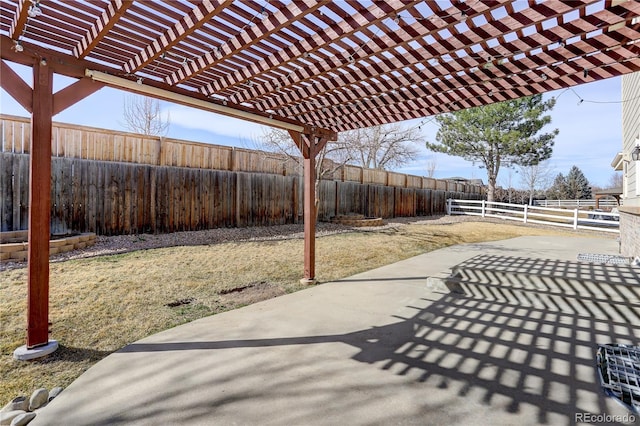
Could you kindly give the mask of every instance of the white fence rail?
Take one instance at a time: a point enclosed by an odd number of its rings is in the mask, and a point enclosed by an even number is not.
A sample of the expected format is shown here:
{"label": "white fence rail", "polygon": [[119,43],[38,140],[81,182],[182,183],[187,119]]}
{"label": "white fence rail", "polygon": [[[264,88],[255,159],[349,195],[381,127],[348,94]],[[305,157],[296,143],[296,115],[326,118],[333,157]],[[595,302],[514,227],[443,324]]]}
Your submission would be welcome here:
{"label": "white fence rail", "polygon": [[[578,200],[573,199],[573,200],[568,199],[566,200],[534,200],[534,205],[541,207],[548,207],[571,208],[573,209],[578,208],[588,208],[590,207],[595,208],[596,204],[596,200],[584,200],[586,199]],[[615,199],[605,198],[599,200],[599,208],[610,208],[619,207],[618,203]]]}
{"label": "white fence rail", "polygon": [[472,215],[484,217],[491,217],[528,223],[534,223],[578,229],[583,229],[619,233],[619,213],[614,213],[582,211],[578,209],[572,210],[495,202],[490,202],[483,200],[469,200],[447,199],[447,215]]}

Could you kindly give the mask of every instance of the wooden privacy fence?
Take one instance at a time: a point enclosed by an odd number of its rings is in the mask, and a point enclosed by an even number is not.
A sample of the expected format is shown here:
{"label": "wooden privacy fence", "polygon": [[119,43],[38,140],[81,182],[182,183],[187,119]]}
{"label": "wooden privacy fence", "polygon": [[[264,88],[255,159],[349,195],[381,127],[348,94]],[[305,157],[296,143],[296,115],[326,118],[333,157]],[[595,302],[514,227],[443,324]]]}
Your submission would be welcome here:
{"label": "wooden privacy fence", "polygon": [[[228,171],[277,174],[287,176],[301,176],[301,170],[297,162],[285,156],[273,153],[202,143],[128,133],[60,123],[53,123],[52,152],[55,157],[72,158],[101,161],[111,161],[160,166],[168,166]],[[404,174],[349,165],[337,168],[330,178],[337,181],[421,189],[427,189],[479,194],[483,191],[481,186]],[[29,119],[6,115],[0,115],[0,152],[29,153],[30,129]]]}
{"label": "wooden privacy fence", "polygon": [[[298,176],[251,173],[85,160],[68,158],[54,158],[52,162],[51,219],[53,233],[64,233],[69,231],[92,232],[105,235],[168,232],[204,229],[296,223],[301,220],[302,210],[300,197],[302,181]],[[447,198],[467,198],[478,199],[482,195],[432,189],[403,188],[353,182],[321,181],[319,187],[319,220],[328,220],[334,215],[354,213],[385,218],[436,214],[445,212]],[[28,224],[28,154],[0,153],[0,207],[2,231],[25,230]]]}

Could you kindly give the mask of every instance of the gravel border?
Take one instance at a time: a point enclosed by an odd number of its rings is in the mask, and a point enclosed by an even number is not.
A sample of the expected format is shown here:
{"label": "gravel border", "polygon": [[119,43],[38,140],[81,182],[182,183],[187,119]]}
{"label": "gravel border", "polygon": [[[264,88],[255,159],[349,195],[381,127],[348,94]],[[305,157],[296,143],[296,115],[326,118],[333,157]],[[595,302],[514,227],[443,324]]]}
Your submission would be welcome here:
{"label": "gravel border", "polygon": [[[179,232],[164,234],[149,234],[106,236],[97,236],[95,245],[86,248],[65,253],[51,255],[50,263],[67,261],[68,260],[125,253],[134,251],[177,246],[186,246],[209,245],[230,242],[268,241],[298,239],[304,239],[304,231],[303,224],[290,224],[273,226],[240,228],[220,228],[207,230]],[[337,224],[322,222],[317,223],[317,237],[353,232],[375,232],[409,224],[420,224],[443,225],[471,221],[479,221],[497,223],[505,223],[505,221],[497,218],[483,218],[475,216],[454,215],[450,216],[413,217],[385,219],[385,225],[376,227],[353,227]],[[2,261],[0,265],[0,271],[27,267],[27,262]],[[548,229],[573,231],[570,229],[538,224],[524,224],[508,220],[508,224]],[[611,238],[613,234],[594,231],[579,231],[584,234]]]}

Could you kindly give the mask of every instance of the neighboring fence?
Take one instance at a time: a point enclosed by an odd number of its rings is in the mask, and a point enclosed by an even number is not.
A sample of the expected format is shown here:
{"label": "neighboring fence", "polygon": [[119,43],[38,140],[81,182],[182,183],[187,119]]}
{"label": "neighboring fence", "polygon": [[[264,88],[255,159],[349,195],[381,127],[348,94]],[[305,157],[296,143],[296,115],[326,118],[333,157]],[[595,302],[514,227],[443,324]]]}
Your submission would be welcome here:
{"label": "neighboring fence", "polygon": [[[595,208],[596,204],[596,200],[588,200],[583,199],[579,200],[534,200],[534,205],[542,207],[553,207],[575,209],[575,208],[582,209]],[[618,202],[614,199],[607,198],[603,198],[599,200],[599,208],[610,208],[619,207]]]}
{"label": "neighboring fence", "polygon": [[579,229],[584,229],[619,233],[619,213],[591,212],[576,209],[572,210],[495,202],[480,200],[447,199],[447,214],[454,215],[473,215],[485,217],[492,217],[510,220],[520,221],[524,223],[535,223]]}
{"label": "neighboring fence", "polygon": [[[54,157],[72,158],[101,161],[110,161],[159,166],[169,166],[238,172],[266,173],[288,176],[301,176],[301,168],[297,162],[285,156],[267,152],[135,134],[60,123],[53,123],[52,150]],[[483,190],[481,186],[409,175],[381,170],[367,169],[356,166],[346,165],[337,169],[329,179],[338,181],[421,189],[427,189],[482,194]],[[25,118],[0,114],[0,151],[24,154],[29,153],[30,129],[30,121]]]}
{"label": "neighboring fence", "polygon": [[[53,158],[52,163],[51,212],[52,233],[62,233],[70,231],[91,232],[108,235],[147,232],[166,232],[224,227],[291,223],[297,220],[296,185],[297,178],[278,175],[236,173],[224,171],[138,165],[115,162],[103,162],[61,158]],[[28,155],[0,153],[1,183],[0,187],[2,231],[28,229]]]}
{"label": "neighboring fence", "polygon": [[[107,235],[152,232],[168,232],[229,227],[269,225],[296,223],[301,220],[302,210],[301,190],[302,180],[297,176],[144,165],[119,162],[92,161],[68,158],[53,158],[52,163],[52,193],[51,221],[53,234],[71,231],[94,232]],[[446,198],[482,197],[480,195],[434,189],[405,188],[352,182],[321,181],[319,187],[319,220],[328,220],[334,215],[351,213],[388,218],[402,216],[415,216],[445,213]],[[28,180],[29,156],[25,154],[0,153],[0,223],[2,231],[25,230],[28,224]]]}

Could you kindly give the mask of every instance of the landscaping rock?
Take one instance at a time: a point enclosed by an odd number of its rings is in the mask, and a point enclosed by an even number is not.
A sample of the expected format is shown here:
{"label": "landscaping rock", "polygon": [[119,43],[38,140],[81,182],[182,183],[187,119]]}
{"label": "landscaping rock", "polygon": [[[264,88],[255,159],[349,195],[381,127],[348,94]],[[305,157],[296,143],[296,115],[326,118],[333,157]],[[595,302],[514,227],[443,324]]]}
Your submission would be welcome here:
{"label": "landscaping rock", "polygon": [[22,426],[26,425],[30,422],[36,417],[36,413],[29,412],[29,413],[20,414],[20,415],[14,418],[10,424],[10,426]]}
{"label": "landscaping rock", "polygon": [[13,420],[17,417],[23,414],[26,414],[26,411],[20,410],[14,410],[10,411],[6,411],[0,412],[0,425],[5,426],[11,425]]}
{"label": "landscaping rock", "polygon": [[29,411],[32,411],[42,406],[48,402],[49,393],[47,389],[43,388],[39,388],[34,391],[31,396],[29,402]]}
{"label": "landscaping rock", "polygon": [[22,396],[15,398],[1,409],[2,412],[19,410],[28,411],[29,401],[26,396]]}
{"label": "landscaping rock", "polygon": [[63,390],[63,388],[61,387],[54,387],[49,393],[48,401],[50,402],[52,400],[60,394]]}

